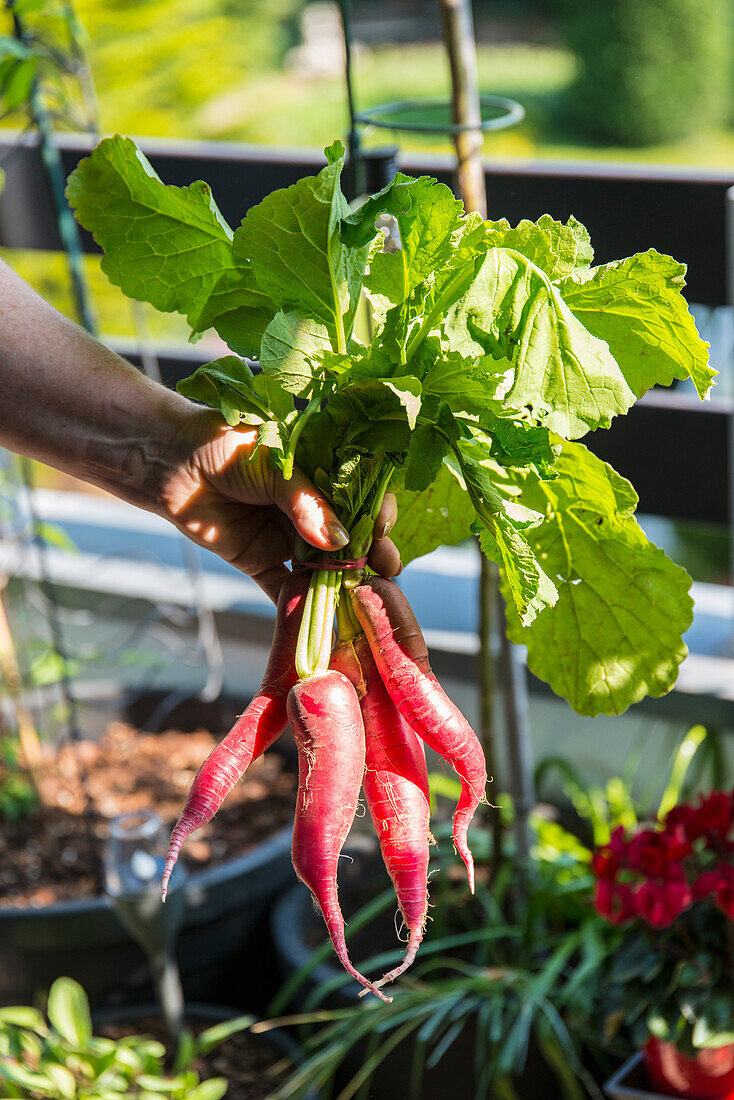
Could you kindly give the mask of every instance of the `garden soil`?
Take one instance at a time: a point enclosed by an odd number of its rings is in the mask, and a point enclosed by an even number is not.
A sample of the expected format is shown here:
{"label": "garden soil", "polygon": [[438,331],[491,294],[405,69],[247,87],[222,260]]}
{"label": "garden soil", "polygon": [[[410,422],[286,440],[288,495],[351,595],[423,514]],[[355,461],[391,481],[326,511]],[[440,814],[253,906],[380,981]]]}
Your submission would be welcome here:
{"label": "garden soil", "polygon": [[[100,741],[84,741],[65,746],[45,763],[36,778],[41,797],[38,809],[18,822],[0,822],[0,908],[39,907],[98,895],[103,891],[101,854],[111,818],[128,811],[155,810],[171,828],[184,807],[187,792],[198,769],[219,739],[204,729],[191,732],[172,730],[158,734],[142,733],[123,723],[113,723]],[[216,818],[185,842],[185,859],[193,872],[238,856],[292,822],[297,785],[297,772],[276,752],[271,751],[251,765],[244,778],[230,794]]]}

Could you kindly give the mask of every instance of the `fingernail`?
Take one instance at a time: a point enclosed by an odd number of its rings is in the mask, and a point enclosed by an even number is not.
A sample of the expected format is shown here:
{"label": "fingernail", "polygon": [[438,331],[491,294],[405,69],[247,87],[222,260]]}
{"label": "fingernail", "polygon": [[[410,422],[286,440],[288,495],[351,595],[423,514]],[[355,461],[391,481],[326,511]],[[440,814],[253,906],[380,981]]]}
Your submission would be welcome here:
{"label": "fingernail", "polygon": [[392,519],[388,519],[379,526],[376,532],[376,538],[381,539],[386,537],[392,529],[394,524]]}
{"label": "fingernail", "polygon": [[395,572],[394,576],[399,576],[402,572],[403,568],[403,564],[401,560],[398,565],[397,571]]}
{"label": "fingernail", "polygon": [[332,545],[339,548],[346,546],[350,540],[350,535],[338,521],[334,520],[323,524],[321,531],[322,536]]}

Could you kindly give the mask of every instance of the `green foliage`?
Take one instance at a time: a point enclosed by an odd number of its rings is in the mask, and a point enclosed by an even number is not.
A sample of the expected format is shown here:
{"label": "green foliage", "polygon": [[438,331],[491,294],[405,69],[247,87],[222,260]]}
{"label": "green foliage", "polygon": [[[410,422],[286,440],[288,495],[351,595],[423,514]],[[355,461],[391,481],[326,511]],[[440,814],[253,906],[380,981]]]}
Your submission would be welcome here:
{"label": "green foliage", "polygon": [[618,714],[646,695],[664,695],[688,649],[681,639],[693,620],[693,605],[688,592],[691,578],[648,540],[634,518],[637,496],[629,483],[580,444],[564,442],[555,469],[558,478],[549,482],[528,471],[517,476],[521,503],[544,514],[543,522],[526,533],[528,541],[557,586],[559,597],[553,611],[542,612],[530,630],[524,629],[512,607],[508,609],[510,639],[528,646],[528,666],[581,714]]}
{"label": "green foliage", "polygon": [[[433,920],[421,950],[421,958],[390,1005],[375,1001],[343,1011],[314,1011],[345,980],[336,977],[310,994],[301,1022],[321,1025],[304,1043],[305,1061],[291,1076],[273,1100],[297,1100],[309,1090],[324,1088],[348,1055],[361,1066],[342,1095],[350,1096],[379,1069],[381,1061],[400,1043],[412,1051],[412,1074],[404,1083],[406,1100],[424,1096],[431,1080],[423,1074],[435,1067],[461,1038],[469,1078],[473,1074],[472,1100],[504,1095],[525,1064],[531,1042],[536,1042],[562,1094],[572,1100],[589,1096],[580,1054],[585,1040],[593,1041],[590,1018],[598,980],[606,961],[612,956],[620,934],[600,920],[588,904],[593,879],[589,869],[590,851],[559,826],[534,816],[532,858],[525,890],[517,891],[518,865],[510,848],[488,884],[481,875],[475,900],[470,905],[445,874],[434,875]],[[348,935],[394,903],[392,892],[387,891],[350,919]],[[482,861],[492,848],[488,834],[476,829],[473,844]],[[398,952],[366,960],[364,967],[374,969],[392,966]],[[289,984],[288,995],[292,997],[307,968]],[[445,870],[446,856],[435,859],[436,868]]]}
{"label": "green foliage", "polygon": [[716,127],[728,119],[732,86],[731,5],[725,0],[712,0],[704,6],[697,0],[608,0],[603,4],[564,2],[563,9],[568,41],[582,62],[579,75],[569,94],[569,110],[576,122],[592,137],[637,147],[667,141]]}
{"label": "green foliage", "polygon": [[[197,115],[222,96],[223,89],[239,89],[256,75],[280,64],[286,50],[297,42],[297,17],[306,0],[269,0],[268,4],[236,5],[227,0],[138,0],[132,5],[122,0],[76,0],[77,21],[62,0],[20,0],[16,7],[21,8],[34,40],[29,60],[24,53],[9,72],[12,82],[4,97],[6,109],[22,105],[29,92],[29,83],[37,71],[43,79],[51,107],[64,103],[62,125],[85,128],[79,116],[78,53],[69,49],[71,33],[86,50],[100,94],[104,125],[137,133],[183,136],[183,129],[206,137],[206,128],[197,122]],[[10,35],[13,29],[8,15],[1,16],[0,30]],[[0,57],[9,55],[0,45]],[[0,88],[5,73],[0,67]]]}
{"label": "green foliage", "polygon": [[176,1060],[174,1071],[169,1074],[164,1067],[165,1047],[149,1037],[132,1035],[118,1040],[95,1037],[92,1032],[88,1001],[82,987],[69,978],[58,978],[50,988],[47,1007],[48,1023],[37,1009],[23,1006],[0,1008],[0,1077],[3,1097],[32,1100],[47,1097],[53,1100],[124,1100],[160,1098],[164,1100],[221,1100],[228,1088],[224,1078],[212,1078],[200,1083],[198,1073],[190,1068],[194,1060],[219,1046],[232,1035],[249,1027],[253,1021],[251,1017],[239,1017],[207,1029],[195,1037],[185,1032]]}
{"label": "green foliage", "polygon": [[38,793],[31,777],[21,766],[18,758],[19,746],[15,739],[0,735],[0,821],[16,822],[32,814],[38,804]]}
{"label": "green foliage", "polygon": [[[731,961],[727,933],[731,925],[710,901],[692,907],[670,927],[645,935],[634,929],[624,930],[614,957],[608,960],[597,989],[594,1013],[603,1023],[605,1042],[612,1043],[622,1027],[627,1029],[632,1043],[640,1048],[651,1034],[664,1041],[673,1043],[684,1053],[693,1056],[701,1049],[731,1044],[734,1040],[731,1005]],[[685,958],[685,944],[697,944],[695,955]]]}
{"label": "green foliage", "polygon": [[[357,559],[367,552],[381,496],[389,482],[400,492],[396,540],[405,560],[478,532],[484,552],[499,564],[511,604],[511,637],[528,645],[530,667],[583,714],[619,713],[644,696],[669,691],[686,650],[680,638],[690,623],[689,577],[647,541],[633,518],[636,496],[627,482],[573,440],[608,424],[650,386],[690,376],[704,398],[714,377],[682,296],[683,266],[654,252],[595,268],[588,232],[574,219],[486,223],[464,210],[445,185],[401,175],[356,211],[350,211],[339,185],[345,150],[335,141],[320,174],[273,193],[248,212],[234,233],[224,222],[205,183],[167,188],[128,138],[105,139],[69,178],[68,194],[80,220],[105,248],[104,269],[127,294],[188,316],[194,338],[211,324],[237,353],[200,368],[181,391],[220,410],[229,423],[258,424],[258,442],[289,478],[295,460],[326,494],[353,537],[343,555]],[[353,319],[363,290],[374,309],[370,345],[357,341]],[[396,217],[402,248],[383,253],[375,219],[384,212]],[[263,370],[256,379],[238,355],[259,354]]]}

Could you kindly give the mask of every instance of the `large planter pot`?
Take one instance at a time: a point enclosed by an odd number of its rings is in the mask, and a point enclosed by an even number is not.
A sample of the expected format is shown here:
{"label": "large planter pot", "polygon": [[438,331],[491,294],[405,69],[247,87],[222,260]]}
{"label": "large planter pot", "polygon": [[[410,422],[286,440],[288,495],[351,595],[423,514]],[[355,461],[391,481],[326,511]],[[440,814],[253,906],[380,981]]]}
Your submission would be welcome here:
{"label": "large planter pot", "polygon": [[651,1037],[645,1047],[643,1060],[651,1083],[659,1090],[665,1090],[673,1096],[690,1098],[694,1100],[734,1100],[734,1043],[723,1047],[700,1050],[693,1058],[682,1053],[673,1045]]}
{"label": "large planter pot", "polygon": [[[312,932],[321,918],[316,914],[309,891],[300,884],[279,898],[271,911],[271,926],[278,967],[284,980],[307,963],[312,955]],[[474,1029],[469,1023],[435,1067],[424,1069],[422,1088],[424,1097],[473,1096],[475,1089],[474,1077],[475,1051]],[[414,1041],[411,1035],[390,1052],[374,1073],[369,1095],[380,1100],[403,1100],[410,1094],[415,1050]],[[518,1096],[546,1100],[567,1100],[557,1080],[552,1074],[531,1041],[524,1071],[514,1082]],[[318,985],[338,979],[344,973],[336,963],[330,961],[316,966],[310,973],[294,998],[293,1008],[301,1006]],[[355,982],[344,985],[320,1002],[320,1007],[334,1008],[357,1007],[366,1003],[358,997],[361,987]],[[350,1052],[337,1076],[337,1088],[361,1068],[367,1053],[364,1048],[356,1048]],[[399,997],[399,984],[395,984],[394,995]]]}
{"label": "large planter pot", "polygon": [[[186,909],[177,952],[186,998],[211,1001],[261,1011],[275,987],[265,915],[274,898],[294,881],[290,857],[291,831],[288,827],[240,857],[190,876],[185,885]],[[54,979],[63,974],[75,978],[87,991],[93,1008],[138,1001],[149,992],[149,972],[146,958],[121,925],[107,897],[100,897],[54,905],[45,908],[0,910],[0,1004],[31,1003],[38,990],[47,990]],[[252,938],[260,928],[265,939],[257,950],[252,950]],[[259,990],[259,999],[253,1002],[252,991]]]}
{"label": "large planter pot", "polygon": [[[728,1047],[704,1052],[708,1054],[720,1053],[724,1056],[699,1062],[680,1054],[673,1045],[651,1040],[645,1050],[639,1052],[626,1061],[604,1085],[604,1093],[612,1100],[678,1100],[682,1097],[734,1100],[734,1080],[731,1076],[734,1066],[734,1053]],[[697,1078],[691,1070],[691,1062],[695,1068]]]}

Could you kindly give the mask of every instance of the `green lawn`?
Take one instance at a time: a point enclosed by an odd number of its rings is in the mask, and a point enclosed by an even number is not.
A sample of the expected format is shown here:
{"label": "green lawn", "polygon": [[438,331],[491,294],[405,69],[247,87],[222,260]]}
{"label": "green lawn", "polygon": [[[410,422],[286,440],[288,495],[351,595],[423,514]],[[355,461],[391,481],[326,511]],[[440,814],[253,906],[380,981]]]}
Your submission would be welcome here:
{"label": "green lawn", "polygon": [[[183,103],[154,105],[137,84],[137,95],[123,94],[115,79],[108,85],[100,78],[100,96],[105,129],[136,133],[164,133],[170,136],[208,138],[287,146],[323,146],[345,131],[347,120],[343,78],[308,78],[282,70],[262,73],[251,72],[237,84],[226,80],[223,89],[212,92],[208,84],[198,107]],[[562,97],[574,79],[575,58],[561,46],[508,45],[479,47],[478,56],[481,91],[515,97],[526,107],[527,117],[519,127],[488,135],[485,144],[486,155],[504,158],[564,158],[683,164],[714,167],[734,167],[734,129],[717,130],[672,144],[641,149],[594,144],[575,138],[563,124]],[[369,52],[356,63],[356,90],[360,108],[408,98],[433,97],[448,93],[449,77],[442,46],[438,43],[384,48]],[[403,149],[448,151],[447,139],[405,134],[397,137]],[[379,142],[397,136],[387,132],[368,134],[368,141]]]}

